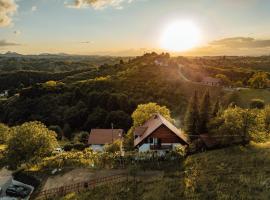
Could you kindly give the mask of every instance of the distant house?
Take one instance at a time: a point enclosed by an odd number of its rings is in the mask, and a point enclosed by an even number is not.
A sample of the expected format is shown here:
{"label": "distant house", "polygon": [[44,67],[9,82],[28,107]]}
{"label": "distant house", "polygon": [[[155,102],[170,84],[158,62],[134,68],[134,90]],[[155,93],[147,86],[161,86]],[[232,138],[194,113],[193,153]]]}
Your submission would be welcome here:
{"label": "distant house", "polygon": [[210,77],[204,77],[202,81],[203,84],[213,86],[220,86],[221,82],[221,80],[216,78]]}
{"label": "distant house", "polygon": [[181,145],[188,146],[188,140],[181,130],[177,129],[172,123],[165,119],[162,115],[158,114],[156,114],[147,121],[140,127],[136,128],[134,131],[134,147],[139,149],[139,152],[145,152],[151,150],[160,151],[164,152],[165,151],[174,150],[177,145]]}
{"label": "distant house", "polygon": [[0,97],[7,97],[8,95],[8,90],[4,90],[1,94],[0,92]]}
{"label": "distant house", "polygon": [[88,145],[90,145],[94,151],[103,151],[104,145],[107,144],[111,144],[115,141],[118,140],[122,140],[123,135],[124,131],[123,129],[91,129],[91,130],[88,141]]}
{"label": "distant house", "polygon": [[169,63],[167,59],[161,58],[157,58],[154,62],[156,65],[161,66],[165,66],[165,67],[169,66]]}

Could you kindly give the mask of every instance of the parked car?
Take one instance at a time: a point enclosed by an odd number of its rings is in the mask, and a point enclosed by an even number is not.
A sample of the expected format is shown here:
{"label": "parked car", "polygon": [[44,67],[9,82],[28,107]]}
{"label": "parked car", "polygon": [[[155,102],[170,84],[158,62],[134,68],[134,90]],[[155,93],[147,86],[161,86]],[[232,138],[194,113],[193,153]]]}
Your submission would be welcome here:
{"label": "parked car", "polygon": [[8,196],[15,197],[25,198],[26,197],[31,193],[31,189],[23,186],[16,185],[12,185],[10,186],[6,189],[6,193]]}

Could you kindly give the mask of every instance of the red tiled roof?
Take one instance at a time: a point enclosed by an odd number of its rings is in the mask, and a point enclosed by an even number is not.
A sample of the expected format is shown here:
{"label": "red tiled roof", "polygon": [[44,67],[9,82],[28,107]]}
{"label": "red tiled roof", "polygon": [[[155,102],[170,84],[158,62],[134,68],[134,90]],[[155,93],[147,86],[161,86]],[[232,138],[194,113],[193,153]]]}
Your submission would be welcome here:
{"label": "red tiled roof", "polygon": [[221,81],[221,80],[216,78],[210,77],[206,77],[202,79],[204,80],[201,82],[203,82],[210,83],[208,82],[213,83],[220,83]]}
{"label": "red tiled roof", "polygon": [[146,131],[147,127],[143,126],[139,126],[141,127],[136,127],[134,131],[134,135],[139,136],[144,135],[142,134]]}
{"label": "red tiled roof", "polygon": [[169,129],[181,139],[186,143],[188,144],[188,140],[186,136],[184,135],[182,131],[175,127],[172,123],[165,119],[162,115],[158,114],[156,114],[152,117],[147,121],[146,121],[142,127],[147,127],[142,136],[135,139],[134,142],[134,146],[135,146],[139,145],[142,141],[150,135],[158,128],[162,125],[164,125]]}
{"label": "red tiled roof", "polygon": [[99,145],[110,144],[114,141],[122,138],[123,134],[123,129],[91,129],[91,131],[88,140],[88,144],[94,144]]}

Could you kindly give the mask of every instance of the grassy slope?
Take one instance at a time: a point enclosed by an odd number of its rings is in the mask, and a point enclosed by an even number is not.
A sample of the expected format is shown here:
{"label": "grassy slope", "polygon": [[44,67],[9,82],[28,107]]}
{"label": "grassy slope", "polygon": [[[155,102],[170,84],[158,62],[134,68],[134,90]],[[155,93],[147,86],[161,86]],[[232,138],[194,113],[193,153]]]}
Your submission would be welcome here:
{"label": "grassy slope", "polygon": [[247,90],[242,90],[237,92],[240,98],[239,99],[240,105],[245,106],[243,107],[248,107],[251,100],[254,99],[260,99],[264,100],[266,104],[270,104],[270,90],[264,89],[249,89]]}
{"label": "grassy slope", "polygon": [[191,156],[186,160],[185,165],[187,172],[184,180],[185,188],[185,196],[189,199],[270,199],[270,143],[266,144],[252,144],[245,148],[243,147],[235,147],[203,153]]}
{"label": "grassy slope", "polygon": [[128,183],[122,183],[98,187],[97,189],[77,195],[74,193],[60,199],[63,200],[110,199],[142,199],[146,200],[183,199],[199,199],[197,200],[211,199],[270,199],[270,143],[266,144],[251,144],[246,147],[237,146],[219,150],[210,151],[189,156],[184,163],[185,171],[173,171],[166,169],[153,179],[146,177],[142,179],[136,184],[131,181]]}

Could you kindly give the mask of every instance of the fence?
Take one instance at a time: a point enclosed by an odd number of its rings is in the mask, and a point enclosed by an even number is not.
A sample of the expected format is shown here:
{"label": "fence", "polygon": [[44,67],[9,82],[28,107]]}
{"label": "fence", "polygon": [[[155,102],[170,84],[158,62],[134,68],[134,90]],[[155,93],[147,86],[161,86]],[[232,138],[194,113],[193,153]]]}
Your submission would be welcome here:
{"label": "fence", "polygon": [[74,192],[80,192],[84,190],[91,189],[92,189],[99,185],[112,183],[126,181],[124,180],[128,180],[128,175],[126,174],[116,174],[118,175],[114,175],[100,178],[92,180],[86,182],[82,182],[64,186],[60,187],[42,191],[35,196],[34,199],[42,200],[45,199],[45,200],[49,199],[53,199],[53,197],[56,197],[63,196],[69,193]]}

